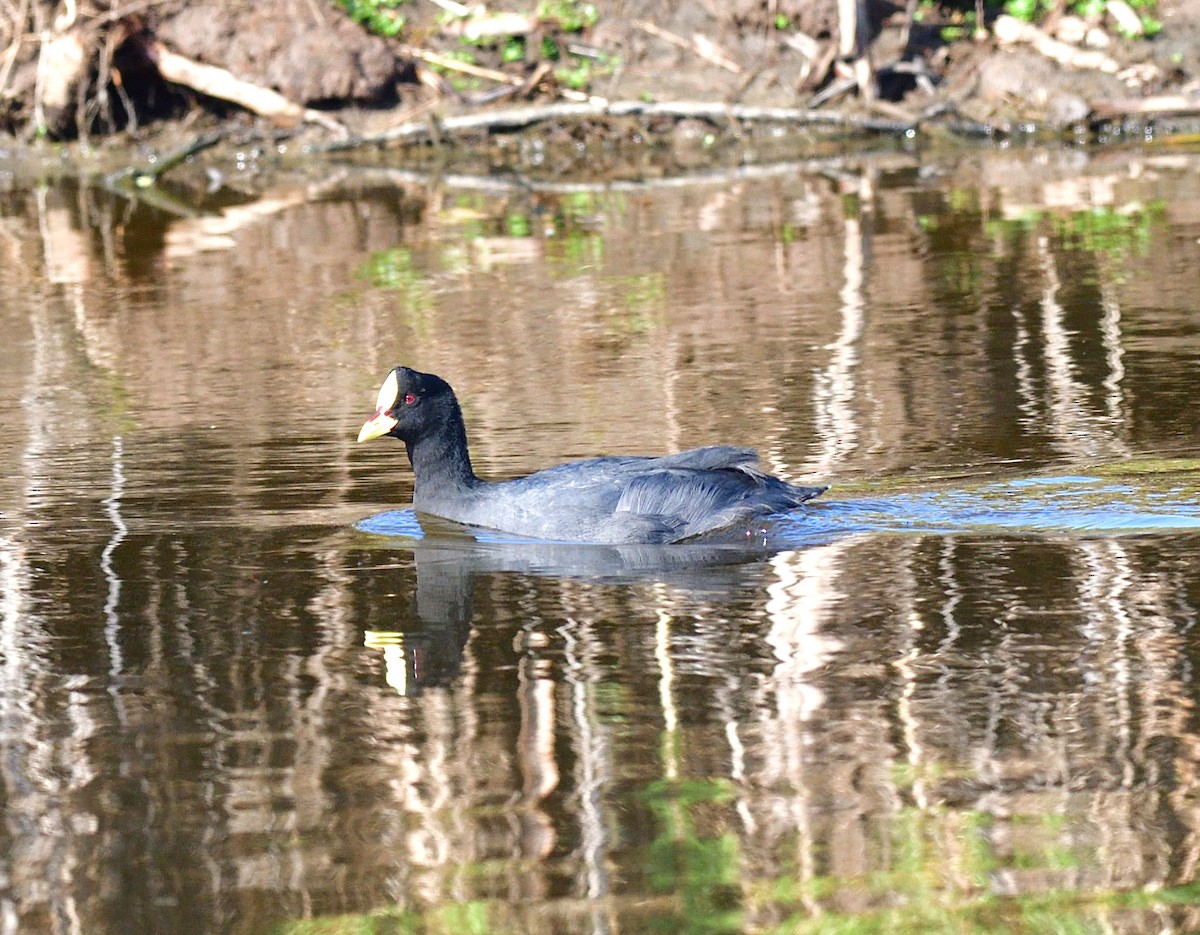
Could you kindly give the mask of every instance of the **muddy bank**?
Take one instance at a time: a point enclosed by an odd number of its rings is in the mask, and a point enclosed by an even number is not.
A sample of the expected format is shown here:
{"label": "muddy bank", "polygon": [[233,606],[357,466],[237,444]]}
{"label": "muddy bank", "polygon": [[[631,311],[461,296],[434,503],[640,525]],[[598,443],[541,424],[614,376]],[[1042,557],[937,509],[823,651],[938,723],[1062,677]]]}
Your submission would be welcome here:
{"label": "muddy bank", "polygon": [[[1161,0],[1156,35],[1124,38],[1112,12],[1088,21],[1059,14],[1034,27],[1000,14],[975,25],[958,10],[860,0],[854,19],[840,19],[836,0],[675,4],[659,0],[588,4],[567,0],[530,6],[515,2],[468,9],[448,0],[404,3],[384,11],[405,21],[390,38],[374,34],[339,5],[320,0],[166,2],[125,7],[106,2],[60,3],[27,0],[0,22],[0,129],[9,136],[7,160],[47,167],[45,140],[83,144],[52,152],[59,165],[83,163],[104,174],[131,166],[133,184],[149,185],[163,172],[163,151],[184,157],[215,146],[224,161],[271,160],[287,154],[407,148],[412,158],[443,160],[460,150],[549,172],[622,162],[622,151],[666,146],[682,164],[716,161],[731,147],[757,160],[779,150],[844,144],[846,138],[951,139],[1046,136],[1093,140],[1195,131],[1200,107],[1200,0]],[[501,140],[520,130],[520,143]]]}

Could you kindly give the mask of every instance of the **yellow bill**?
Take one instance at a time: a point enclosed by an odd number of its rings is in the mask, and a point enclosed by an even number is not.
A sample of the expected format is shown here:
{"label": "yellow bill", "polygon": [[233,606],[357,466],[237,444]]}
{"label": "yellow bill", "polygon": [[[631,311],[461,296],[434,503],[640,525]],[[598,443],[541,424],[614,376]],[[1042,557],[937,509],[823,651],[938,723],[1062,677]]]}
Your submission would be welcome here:
{"label": "yellow bill", "polygon": [[395,419],[382,412],[377,412],[373,417],[363,424],[357,438],[359,443],[380,437],[391,431],[397,423]]}
{"label": "yellow bill", "polygon": [[377,398],[375,413],[361,428],[357,438],[359,443],[377,438],[390,432],[397,424],[397,420],[387,414],[397,401],[399,388],[396,374],[394,370],[389,374],[380,388]]}

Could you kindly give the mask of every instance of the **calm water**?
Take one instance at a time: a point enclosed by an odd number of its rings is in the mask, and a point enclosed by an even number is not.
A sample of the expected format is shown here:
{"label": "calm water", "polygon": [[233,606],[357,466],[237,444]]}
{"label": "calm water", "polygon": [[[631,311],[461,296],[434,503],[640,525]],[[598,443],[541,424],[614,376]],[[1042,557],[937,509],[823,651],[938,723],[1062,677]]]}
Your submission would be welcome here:
{"label": "calm water", "polygon": [[[350,167],[318,183],[281,181],[259,199],[229,193],[153,207],[70,186],[0,191],[0,933],[687,932],[1182,932],[1200,929],[1200,426],[1200,159],[1150,152],[867,157],[637,185],[543,187]],[[716,441],[757,446],[770,468],[793,481],[833,483],[822,502],[742,543],[623,549],[523,544],[422,523],[404,509],[412,482],[399,444],[352,442],[387,368],[400,362],[442,374],[460,391],[480,472],[502,477],[597,453],[657,453]]]}

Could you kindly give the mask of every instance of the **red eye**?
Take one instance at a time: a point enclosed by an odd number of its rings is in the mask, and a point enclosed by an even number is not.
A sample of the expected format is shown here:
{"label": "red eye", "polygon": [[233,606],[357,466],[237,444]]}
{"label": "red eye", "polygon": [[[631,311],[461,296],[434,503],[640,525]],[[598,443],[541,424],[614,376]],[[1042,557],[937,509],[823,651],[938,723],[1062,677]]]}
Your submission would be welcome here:
{"label": "red eye", "polygon": [[416,396],[412,392],[405,395],[403,400],[404,404],[409,405],[413,404],[416,400]]}

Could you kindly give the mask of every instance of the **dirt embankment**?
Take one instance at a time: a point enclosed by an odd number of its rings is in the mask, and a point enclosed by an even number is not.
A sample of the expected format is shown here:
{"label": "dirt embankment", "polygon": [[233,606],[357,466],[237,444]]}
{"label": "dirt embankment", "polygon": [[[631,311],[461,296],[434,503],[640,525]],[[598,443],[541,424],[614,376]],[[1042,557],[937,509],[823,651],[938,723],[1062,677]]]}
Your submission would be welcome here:
{"label": "dirt embankment", "polygon": [[853,18],[834,0],[739,0],[723,4],[639,0],[590,4],[575,0],[466,7],[450,0],[409,0],[395,8],[406,20],[392,39],[373,34],[328,0],[166,0],[122,5],[114,0],[13,0],[0,21],[0,130],[18,139],[139,138],[151,127],[187,125],[245,134],[303,133],[338,146],[434,137],[445,131],[513,128],[527,119],[600,121],[615,114],[660,118],[651,129],[678,135],[704,134],[706,125],[765,121],[902,133],[930,126],[977,135],[1001,134],[1032,125],[1084,134],[1128,121],[1180,127],[1200,113],[1200,0],[1160,0],[1156,13],[1163,27],[1154,37],[1120,38],[1122,0],[1109,0],[1109,15],[1091,22],[1057,14],[1035,28],[1001,15],[975,25],[954,8],[932,9],[880,0],[859,0]]}

